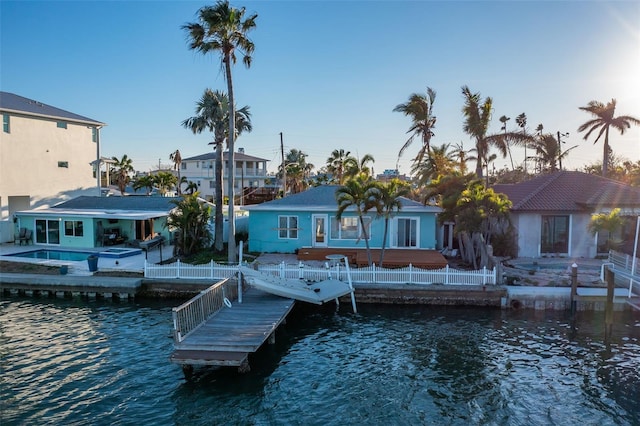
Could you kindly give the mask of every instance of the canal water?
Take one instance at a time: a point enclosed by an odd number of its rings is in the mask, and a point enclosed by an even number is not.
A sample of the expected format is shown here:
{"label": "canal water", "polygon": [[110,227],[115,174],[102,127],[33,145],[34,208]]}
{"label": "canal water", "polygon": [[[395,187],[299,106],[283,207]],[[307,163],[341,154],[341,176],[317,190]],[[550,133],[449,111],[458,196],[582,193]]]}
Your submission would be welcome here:
{"label": "canal water", "polygon": [[0,425],[334,425],[355,424],[380,425],[444,425],[492,424],[509,425],[640,424],[640,314],[618,311],[612,337],[605,340],[602,313],[580,313],[573,322],[567,313],[436,307],[360,305],[358,314],[350,313],[349,307],[297,308],[277,336],[275,345],[265,347],[251,359],[252,372],[240,376],[235,369],[198,368],[191,381],[185,381],[181,368],[168,362],[172,348],[170,304],[134,303],[10,297],[0,299]]}

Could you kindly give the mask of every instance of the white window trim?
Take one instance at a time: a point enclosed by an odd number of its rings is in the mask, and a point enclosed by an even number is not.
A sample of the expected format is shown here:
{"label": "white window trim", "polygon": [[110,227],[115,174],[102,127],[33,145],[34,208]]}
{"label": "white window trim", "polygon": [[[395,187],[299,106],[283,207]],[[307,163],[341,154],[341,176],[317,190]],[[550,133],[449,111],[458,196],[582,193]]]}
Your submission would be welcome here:
{"label": "white window trim", "polygon": [[[389,231],[390,237],[388,241],[391,248],[399,248],[416,249],[420,248],[420,217],[416,216],[397,216],[392,218],[390,229]],[[398,230],[399,232],[398,220],[416,220],[416,246],[398,246],[397,242],[398,240]]]}
{"label": "white window trim", "polygon": [[[276,231],[277,230],[278,239],[285,240],[297,240],[299,236],[299,217],[296,215],[279,215],[277,221],[278,219]],[[287,228],[281,228],[280,225],[281,218],[287,218]],[[297,227],[292,228],[290,222],[292,218],[296,218]],[[286,230],[287,237],[282,237],[280,234],[281,230]],[[297,232],[295,237],[290,236],[292,231]]]}
{"label": "white window trim", "polygon": [[[342,219],[351,218],[357,219],[356,220],[358,231],[358,236],[355,238],[343,238],[341,234],[342,234],[342,226],[338,226],[338,237],[334,236],[332,223],[337,220],[336,216],[330,216],[329,225],[329,238],[333,240],[350,241],[364,240],[363,230],[358,216],[343,216]],[[370,242],[372,238],[371,232],[373,219],[371,216],[365,215],[363,217],[367,226],[367,237]],[[368,223],[366,222],[368,219]]]}

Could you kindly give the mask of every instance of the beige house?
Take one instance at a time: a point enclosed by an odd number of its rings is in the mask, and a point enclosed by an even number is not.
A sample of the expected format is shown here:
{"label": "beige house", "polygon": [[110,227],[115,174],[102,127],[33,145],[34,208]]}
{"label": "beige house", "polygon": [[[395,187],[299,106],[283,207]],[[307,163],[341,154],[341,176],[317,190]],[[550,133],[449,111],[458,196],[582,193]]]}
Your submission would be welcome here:
{"label": "beige house", "polygon": [[[234,153],[234,159],[236,163],[235,172],[234,191],[237,197],[241,194],[248,194],[252,191],[265,187],[265,180],[268,179],[266,167],[267,160],[262,158],[251,156],[244,153],[244,149],[240,148],[238,152]],[[182,159],[181,168],[181,176],[192,182],[196,183],[201,197],[209,201],[213,201],[215,197],[215,152],[208,153]],[[227,161],[228,155],[228,151],[223,152],[223,192],[227,190],[228,168]]]}
{"label": "beige house", "polygon": [[0,112],[2,116],[2,130],[0,134],[0,242],[12,241],[14,237],[13,215],[17,211],[51,206],[80,195],[99,195],[99,183],[94,173],[94,166],[99,154],[99,129],[106,125],[101,122],[30,99],[7,92],[0,92]]}

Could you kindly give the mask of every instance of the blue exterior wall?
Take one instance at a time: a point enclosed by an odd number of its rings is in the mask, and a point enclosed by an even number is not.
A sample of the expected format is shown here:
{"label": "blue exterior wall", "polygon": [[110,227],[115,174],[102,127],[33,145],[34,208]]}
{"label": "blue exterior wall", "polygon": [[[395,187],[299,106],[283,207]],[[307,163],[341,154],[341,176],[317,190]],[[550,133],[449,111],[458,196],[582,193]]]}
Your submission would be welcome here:
{"label": "blue exterior wall", "polygon": [[[318,214],[327,214],[329,221],[327,228],[328,247],[361,248],[366,248],[364,239],[331,239],[331,223],[335,215],[335,210],[327,211],[307,211],[285,210],[272,211],[254,210],[249,213],[249,251],[264,253],[293,253],[298,249],[304,247],[311,247],[313,243],[313,235],[312,216]],[[401,212],[393,217],[414,217],[419,219],[419,249],[436,249],[436,213],[429,213]],[[279,216],[298,216],[298,235],[296,239],[287,239],[279,238]],[[372,220],[371,227],[370,248],[381,248],[384,231],[384,219],[376,218],[374,213],[368,215]],[[392,236],[389,231],[386,247],[390,247],[390,243]],[[356,215],[345,213],[342,217],[357,217]]]}
{"label": "blue exterior wall", "polygon": [[[102,222],[103,231],[112,228],[118,228],[121,236],[126,236],[129,241],[135,238],[135,220],[117,219],[110,223],[108,219],[96,219],[85,216],[63,215],[42,215],[16,214],[18,220],[15,222],[15,234],[18,235],[20,227],[32,230],[33,234],[32,239],[32,244],[38,244],[36,235],[37,231],[36,224],[36,220],[58,221],[59,225],[59,246],[67,248],[91,248],[100,246],[102,241],[97,235],[98,226],[98,222]],[[83,236],[69,236],[65,235],[65,221],[78,221],[82,222]],[[154,219],[154,226],[153,233],[160,233],[169,241],[170,233],[166,226],[166,217],[163,217]]]}

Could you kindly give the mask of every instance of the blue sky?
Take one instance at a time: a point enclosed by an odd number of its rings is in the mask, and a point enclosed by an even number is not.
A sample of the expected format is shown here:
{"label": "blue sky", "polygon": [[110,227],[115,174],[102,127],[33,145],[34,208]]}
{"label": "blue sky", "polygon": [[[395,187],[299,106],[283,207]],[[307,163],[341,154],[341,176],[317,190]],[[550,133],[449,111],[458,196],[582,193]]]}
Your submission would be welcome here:
{"label": "blue sky", "polygon": [[[230,2],[258,14],[257,27],[250,35],[256,46],[250,70],[239,62],[233,70],[237,106],[250,106],[254,131],[236,141],[247,153],[270,160],[268,170],[275,171],[280,161],[280,131],[284,136],[285,149],[300,148],[319,169],[334,148],[343,148],[355,155],[373,154],[376,174],[396,166],[398,151],[406,140],[410,119],[392,110],[415,92],[424,93],[429,86],[437,92],[434,109],[437,120],[433,145],[463,143],[466,149],[474,145],[463,129],[461,85],[494,99],[492,131],[499,132],[501,114],[512,118],[508,128],[516,130],[515,117],[525,111],[531,131],[540,123],[548,132],[570,132],[566,146],[578,145],[564,165],[574,169],[602,159],[602,142],[584,141],[576,128],[590,117],[578,108],[593,100],[604,102],[617,98],[617,113],[640,117],[640,2],[570,1],[408,1],[264,1]],[[218,55],[204,56],[188,49],[186,33],[180,26],[195,21],[198,8],[214,2],[166,1],[0,1],[0,6],[0,89],[108,123],[102,132],[102,155],[121,157],[124,153],[133,159],[135,168],[144,171],[170,164],[169,154],[179,148],[184,158],[209,151],[210,134],[194,135],[179,124],[194,113],[195,104],[206,88],[227,90]],[[636,161],[640,159],[640,129],[635,128],[623,135],[611,134],[611,145],[617,155]],[[398,163],[401,173],[408,173],[420,141],[416,141]],[[516,149],[513,161],[521,164],[525,153]],[[495,164],[498,169],[509,162],[501,158]]]}

